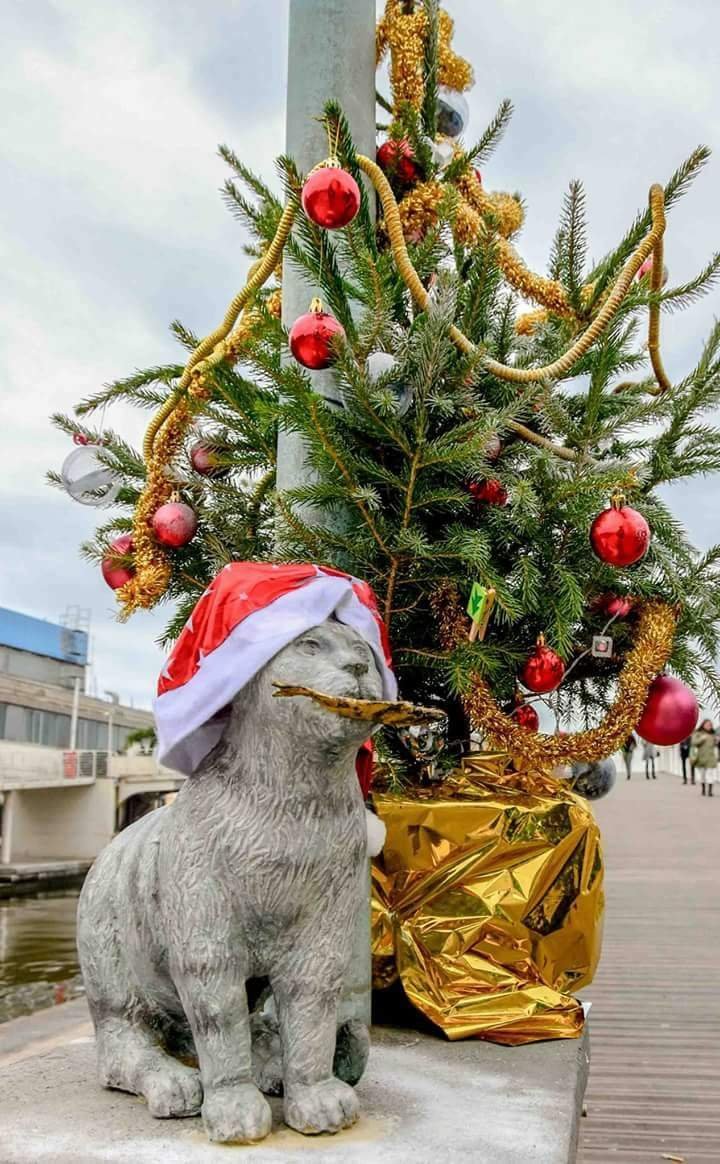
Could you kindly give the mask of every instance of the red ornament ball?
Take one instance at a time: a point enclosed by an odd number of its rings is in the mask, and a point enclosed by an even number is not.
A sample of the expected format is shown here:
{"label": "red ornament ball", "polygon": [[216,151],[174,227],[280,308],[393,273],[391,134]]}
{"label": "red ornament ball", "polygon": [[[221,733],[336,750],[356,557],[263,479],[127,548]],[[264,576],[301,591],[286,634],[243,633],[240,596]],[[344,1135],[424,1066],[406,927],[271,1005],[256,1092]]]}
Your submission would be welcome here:
{"label": "red ornament ball", "polygon": [[73,443],[79,446],[87,446],[90,442],[88,437],[80,432],[75,432],[72,437]]}
{"label": "red ornament ball", "polygon": [[184,546],[190,542],[197,529],[197,516],[191,507],[181,502],[170,501],[158,508],[153,517],[152,522],[153,531],[157,540],[160,544],[168,547],[177,548]]}
{"label": "red ornament ball", "polygon": [[653,681],[650,686],[647,703],[636,729],[641,738],[658,746],[674,746],[688,737],[695,729],[699,714],[698,702],[693,692],[681,681],[671,676],[661,675]]}
{"label": "red ornament ball", "polygon": [[512,717],[516,722],[520,726],[536,732],[538,731],[540,723],[538,713],[532,705],[523,703],[514,709],[512,713]]}
{"label": "red ornament ball", "polygon": [[504,507],[508,501],[508,495],[507,491],[500,481],[494,478],[490,478],[479,482],[472,482],[468,484],[468,490],[475,501],[479,503],[484,503]]}
{"label": "red ornament ball", "polygon": [[565,665],[560,657],[543,643],[538,643],[534,651],[529,657],[520,673],[520,680],[527,689],[539,694],[545,694],[553,691],[561,684],[565,671]]}
{"label": "red ornament ball", "polygon": [[344,328],[333,316],[323,311],[311,311],[297,318],[290,331],[289,336],[290,348],[293,356],[303,367],[313,370],[321,370],[330,366],[334,359],[332,344],[333,338],[345,336]]}
{"label": "red ornament ball", "polygon": [[337,166],[326,166],[310,175],[304,183],[301,198],[303,208],[307,216],[316,224],[326,229],[337,229],[345,226],[352,221],[359,211],[361,200],[360,190],[357,183],[351,174]]}
{"label": "red ornament ball", "polygon": [[134,549],[134,544],[132,536],[128,534],[121,536],[111,543],[108,553],[101,563],[102,576],[109,587],[114,590],[122,586],[134,576],[135,572],[134,567],[128,567],[119,563],[117,559],[132,553]]}
{"label": "red ornament ball", "polygon": [[391,139],[384,142],[379,148],[376,156],[378,164],[388,177],[395,180],[404,185],[412,185],[420,178],[420,172],[410,143],[406,139],[396,140]]}
{"label": "red ornament ball", "polygon": [[608,595],[603,598],[602,608],[605,614],[609,617],[623,619],[628,617],[633,610],[634,602],[632,598],[624,596],[612,595]]}
{"label": "red ornament ball", "polygon": [[595,517],[590,532],[590,539],[594,552],[601,561],[615,567],[625,567],[640,561],[646,554],[650,544],[651,536],[650,528],[645,518],[638,511],[627,505],[613,506]]}
{"label": "red ornament ball", "polygon": [[223,465],[218,455],[219,450],[214,446],[200,441],[193,445],[190,451],[190,459],[193,469],[202,476],[218,479],[227,476],[230,470],[228,466]]}

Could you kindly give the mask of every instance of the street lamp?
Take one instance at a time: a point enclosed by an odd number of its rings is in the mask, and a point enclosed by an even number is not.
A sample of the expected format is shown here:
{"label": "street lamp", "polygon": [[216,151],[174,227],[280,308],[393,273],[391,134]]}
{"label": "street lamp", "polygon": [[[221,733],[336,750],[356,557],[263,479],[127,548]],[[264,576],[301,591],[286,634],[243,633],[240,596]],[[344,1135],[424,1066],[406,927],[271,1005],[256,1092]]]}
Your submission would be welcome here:
{"label": "street lamp", "polygon": [[118,693],[105,689],[104,693],[111,702],[111,706],[107,714],[108,719],[107,751],[109,756],[113,754],[112,736],[114,713],[114,708],[120,703],[120,697]]}

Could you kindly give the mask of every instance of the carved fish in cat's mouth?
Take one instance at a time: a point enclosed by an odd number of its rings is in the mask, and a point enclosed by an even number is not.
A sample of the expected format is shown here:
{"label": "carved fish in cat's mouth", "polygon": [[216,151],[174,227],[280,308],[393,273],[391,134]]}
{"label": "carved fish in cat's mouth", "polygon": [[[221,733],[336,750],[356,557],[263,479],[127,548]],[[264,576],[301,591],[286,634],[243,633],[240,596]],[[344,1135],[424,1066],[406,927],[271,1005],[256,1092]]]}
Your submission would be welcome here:
{"label": "carved fish in cat's mouth", "polygon": [[274,682],[274,697],[292,697],[303,696],[311,699],[328,710],[342,717],[395,727],[400,726],[436,723],[446,718],[446,713],[442,710],[418,706],[405,701],[384,701],[326,694],[307,687],[290,685]]}

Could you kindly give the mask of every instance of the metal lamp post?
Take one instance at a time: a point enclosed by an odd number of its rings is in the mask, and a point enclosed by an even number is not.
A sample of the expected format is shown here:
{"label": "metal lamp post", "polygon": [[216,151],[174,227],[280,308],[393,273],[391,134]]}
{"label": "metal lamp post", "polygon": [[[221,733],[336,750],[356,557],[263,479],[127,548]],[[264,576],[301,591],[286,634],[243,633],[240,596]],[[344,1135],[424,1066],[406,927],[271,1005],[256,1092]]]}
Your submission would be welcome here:
{"label": "metal lamp post", "polygon": [[[375,0],[289,0],[289,50],[286,129],[286,152],[305,174],[328,155],[326,132],[319,120],[327,100],[337,100],[347,118],[357,151],[374,157],[376,132],[375,71]],[[363,910],[356,929],[352,958],[340,1007],[339,1020],[357,1019],[370,1023],[371,982],[369,883],[368,875],[367,910]],[[306,482],[310,474],[302,438],[297,433],[281,432],[278,439],[277,486],[282,491]],[[306,311],[319,289],[286,257],[283,267],[283,323],[288,327]],[[327,399],[339,399],[331,370],[312,373],[314,390]],[[322,522],[322,512],[304,513],[304,520]]]}

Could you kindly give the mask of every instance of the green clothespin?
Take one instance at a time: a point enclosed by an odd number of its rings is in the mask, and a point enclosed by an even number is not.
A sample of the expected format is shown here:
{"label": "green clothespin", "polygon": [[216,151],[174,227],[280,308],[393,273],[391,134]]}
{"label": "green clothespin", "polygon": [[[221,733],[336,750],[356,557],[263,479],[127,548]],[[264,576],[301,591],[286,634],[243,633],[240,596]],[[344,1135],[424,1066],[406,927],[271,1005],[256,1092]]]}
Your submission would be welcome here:
{"label": "green clothespin", "polygon": [[471,642],[484,640],[496,597],[496,591],[492,588],[487,588],[476,581],[472,587],[467,612],[472,620],[472,624],[469,636]]}

